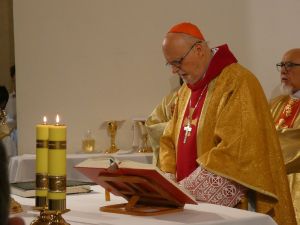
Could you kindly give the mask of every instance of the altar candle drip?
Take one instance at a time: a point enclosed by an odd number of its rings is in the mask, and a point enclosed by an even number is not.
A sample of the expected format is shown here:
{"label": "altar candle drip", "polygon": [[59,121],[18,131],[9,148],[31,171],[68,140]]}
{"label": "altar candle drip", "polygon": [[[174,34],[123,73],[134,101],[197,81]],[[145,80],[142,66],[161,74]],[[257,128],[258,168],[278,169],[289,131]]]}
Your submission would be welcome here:
{"label": "altar candle drip", "polygon": [[48,182],[48,141],[49,127],[47,124],[47,120],[46,116],[44,116],[42,124],[38,124],[36,127],[36,191],[35,206],[37,207],[41,207],[45,208],[47,205]]}
{"label": "altar candle drip", "polygon": [[49,210],[62,211],[66,209],[66,126],[59,123],[60,122],[58,114],[56,117],[56,121],[55,125],[49,126],[49,142],[48,169],[49,183],[48,198]]}

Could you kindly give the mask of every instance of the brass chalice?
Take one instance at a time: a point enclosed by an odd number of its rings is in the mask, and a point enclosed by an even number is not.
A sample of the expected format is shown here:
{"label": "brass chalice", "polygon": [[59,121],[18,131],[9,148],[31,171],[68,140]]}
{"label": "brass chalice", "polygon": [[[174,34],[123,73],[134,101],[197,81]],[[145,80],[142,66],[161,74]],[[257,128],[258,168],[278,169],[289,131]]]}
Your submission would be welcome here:
{"label": "brass chalice", "polygon": [[109,121],[107,124],[107,129],[110,135],[111,139],[111,146],[104,152],[108,154],[117,152],[119,150],[116,145],[115,143],[115,139],[118,126],[117,123],[117,121]]}
{"label": "brass chalice", "polygon": [[152,148],[149,146],[148,145],[148,133],[145,126],[145,121],[138,121],[138,124],[140,128],[141,134],[141,143],[139,147],[138,152],[143,153],[147,153],[152,152]]}

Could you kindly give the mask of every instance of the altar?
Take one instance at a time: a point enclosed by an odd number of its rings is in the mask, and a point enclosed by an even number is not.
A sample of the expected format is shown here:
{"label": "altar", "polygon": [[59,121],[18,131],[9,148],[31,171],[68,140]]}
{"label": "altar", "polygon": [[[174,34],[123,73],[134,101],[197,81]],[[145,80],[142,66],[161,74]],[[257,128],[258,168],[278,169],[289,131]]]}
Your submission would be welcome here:
{"label": "altar", "polygon": [[[272,218],[266,215],[258,213],[232,208],[216,205],[204,203],[200,203],[197,205],[186,205],[184,211],[157,216],[135,216],[102,212],[98,210],[100,206],[126,202],[123,198],[115,196],[111,196],[111,201],[105,201],[104,189],[99,186],[92,186],[93,192],[86,194],[67,195],[67,208],[71,210],[71,211],[63,215],[64,219],[69,223],[73,225],[142,225],[179,225],[183,224],[200,225],[264,225],[276,225]],[[24,209],[24,212],[16,215],[21,217],[25,220],[25,224],[29,225],[38,214],[38,213],[32,210],[32,206],[34,206],[34,198],[24,198],[13,195],[12,197],[20,203],[21,203]]]}

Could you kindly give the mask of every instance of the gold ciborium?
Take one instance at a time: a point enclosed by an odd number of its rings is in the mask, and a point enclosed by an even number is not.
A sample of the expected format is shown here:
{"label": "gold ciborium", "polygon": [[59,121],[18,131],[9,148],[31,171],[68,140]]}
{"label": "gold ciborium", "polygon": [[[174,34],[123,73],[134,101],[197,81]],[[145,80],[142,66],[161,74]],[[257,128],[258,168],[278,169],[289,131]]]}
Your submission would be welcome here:
{"label": "gold ciborium", "polygon": [[117,121],[108,121],[107,125],[107,129],[109,133],[111,140],[111,146],[104,152],[108,154],[117,152],[119,149],[117,147],[115,143],[115,139],[118,126],[117,123]]}
{"label": "gold ciborium", "polygon": [[136,123],[138,123],[141,133],[141,143],[138,149],[138,152],[143,153],[147,153],[152,152],[152,148],[149,146],[148,145],[148,133],[145,126],[145,121],[139,121]]}

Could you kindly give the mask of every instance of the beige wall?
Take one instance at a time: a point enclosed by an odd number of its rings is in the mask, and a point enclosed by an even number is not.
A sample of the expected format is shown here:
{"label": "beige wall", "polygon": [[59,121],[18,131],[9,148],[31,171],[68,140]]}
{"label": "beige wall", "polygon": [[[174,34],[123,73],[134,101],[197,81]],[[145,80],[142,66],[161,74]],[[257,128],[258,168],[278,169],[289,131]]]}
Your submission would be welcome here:
{"label": "beige wall", "polygon": [[244,23],[247,28],[247,38],[244,45],[247,45],[247,54],[250,56],[249,61],[246,62],[248,66],[258,77],[268,97],[273,97],[279,93],[277,89],[280,82],[279,78],[279,74],[275,68],[275,64],[281,61],[282,56],[288,49],[300,47],[300,31],[299,27],[300,15],[300,0],[288,0],[284,1],[280,0],[247,0],[245,6],[247,10],[246,11]]}
{"label": "beige wall", "polygon": [[279,81],[273,64],[279,60],[284,50],[297,45],[299,40],[299,30],[290,29],[298,26],[299,17],[296,13],[300,6],[300,1],[294,0],[281,1],[276,0],[250,0],[246,1],[234,0],[221,1],[215,0],[192,0],[186,1],[176,0],[154,1],[138,0],[43,0],[15,0],[14,5],[16,62],[18,70],[17,83],[19,143],[19,153],[35,152],[35,124],[41,121],[42,115],[47,115],[53,121],[56,113],[60,114],[64,123],[68,125],[68,152],[79,152],[82,136],[87,129],[91,129],[95,136],[98,150],[104,150],[109,144],[109,139],[106,131],[102,125],[104,121],[112,119],[125,120],[117,135],[117,145],[123,149],[130,149],[132,144],[132,118],[147,116],[164,95],[176,86],[177,80],[164,66],[165,62],[161,52],[161,43],[164,35],[171,25],[183,21],[191,21],[201,27],[206,38],[212,46],[227,43],[243,65],[256,72],[268,96]]}

